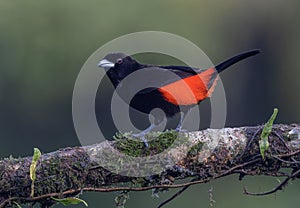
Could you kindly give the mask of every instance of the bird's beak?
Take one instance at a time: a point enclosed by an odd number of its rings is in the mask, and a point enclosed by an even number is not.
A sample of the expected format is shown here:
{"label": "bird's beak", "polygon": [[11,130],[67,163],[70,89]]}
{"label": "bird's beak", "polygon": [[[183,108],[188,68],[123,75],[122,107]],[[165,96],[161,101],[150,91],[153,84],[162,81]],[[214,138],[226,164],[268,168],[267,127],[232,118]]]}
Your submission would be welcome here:
{"label": "bird's beak", "polygon": [[115,64],[105,59],[104,59],[100,61],[97,66],[100,67],[105,68],[103,69],[107,70],[115,66]]}

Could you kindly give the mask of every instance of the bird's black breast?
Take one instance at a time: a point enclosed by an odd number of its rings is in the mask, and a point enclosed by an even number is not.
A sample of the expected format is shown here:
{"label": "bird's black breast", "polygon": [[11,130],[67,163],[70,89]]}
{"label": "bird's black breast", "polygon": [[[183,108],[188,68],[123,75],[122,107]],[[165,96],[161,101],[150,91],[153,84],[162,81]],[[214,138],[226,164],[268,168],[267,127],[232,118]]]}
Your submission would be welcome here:
{"label": "bird's black breast", "polygon": [[[184,66],[162,66],[140,65],[136,66],[134,71],[129,65],[124,68],[116,68],[107,72],[108,77],[109,77],[116,89],[118,95],[128,104],[133,108],[144,113],[149,114],[152,110],[157,108],[161,109],[165,113],[167,117],[171,117],[182,110],[180,107],[166,100],[158,89],[164,86],[177,81],[181,79],[189,77],[197,74],[199,70],[190,67]],[[130,72],[131,73],[123,74],[126,72]]]}
{"label": "bird's black breast", "polygon": [[165,100],[162,94],[156,89],[148,93],[146,93],[136,94],[131,100],[129,105],[135,109],[144,113],[149,114],[152,110],[157,108],[162,110],[166,115],[167,117],[171,117],[175,115],[176,113],[180,112],[180,110],[179,106],[173,104]]}

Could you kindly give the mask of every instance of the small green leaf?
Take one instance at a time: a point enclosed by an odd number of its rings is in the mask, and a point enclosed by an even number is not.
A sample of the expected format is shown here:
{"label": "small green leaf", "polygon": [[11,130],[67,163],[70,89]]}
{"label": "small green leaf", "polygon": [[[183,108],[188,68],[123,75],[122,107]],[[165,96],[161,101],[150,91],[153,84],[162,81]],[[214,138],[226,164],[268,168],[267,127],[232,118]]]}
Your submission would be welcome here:
{"label": "small green leaf", "polygon": [[30,166],[30,177],[33,182],[36,178],[36,167],[39,159],[41,155],[41,153],[39,149],[38,148],[34,148],[34,154],[32,160],[32,162]]}
{"label": "small green leaf", "polygon": [[265,153],[268,149],[269,147],[269,143],[268,138],[272,130],[273,125],[274,121],[276,118],[278,111],[277,107],[276,109],[275,107],[272,115],[268,121],[265,125],[261,134],[259,142],[260,153],[261,153],[263,159],[265,159]]}
{"label": "small green leaf", "polygon": [[32,180],[31,187],[31,197],[35,196],[34,195],[34,182],[36,178],[36,167],[39,160],[41,156],[41,153],[39,149],[38,148],[34,148],[34,153],[30,167],[30,179]]}
{"label": "small green leaf", "polygon": [[71,197],[60,199],[52,197],[50,198],[64,205],[65,206],[71,205],[75,205],[81,203],[83,203],[87,208],[88,206],[87,202],[86,202],[83,200],[79,198],[75,197]]}

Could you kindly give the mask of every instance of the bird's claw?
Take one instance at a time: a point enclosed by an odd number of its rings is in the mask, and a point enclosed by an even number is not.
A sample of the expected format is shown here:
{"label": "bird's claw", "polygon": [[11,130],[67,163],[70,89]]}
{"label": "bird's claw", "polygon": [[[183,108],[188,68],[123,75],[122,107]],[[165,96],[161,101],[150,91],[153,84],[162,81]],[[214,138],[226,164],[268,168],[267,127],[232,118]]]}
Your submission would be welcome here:
{"label": "bird's claw", "polygon": [[146,138],[145,139],[145,134],[132,134],[132,136],[140,139],[144,144],[147,149],[148,147],[149,146]]}

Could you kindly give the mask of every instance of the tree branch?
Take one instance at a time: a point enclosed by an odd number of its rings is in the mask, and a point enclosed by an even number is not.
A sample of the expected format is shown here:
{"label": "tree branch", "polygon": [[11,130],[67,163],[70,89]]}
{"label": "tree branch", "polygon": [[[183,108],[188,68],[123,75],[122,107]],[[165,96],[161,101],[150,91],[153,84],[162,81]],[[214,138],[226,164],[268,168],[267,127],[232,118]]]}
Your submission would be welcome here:
{"label": "tree branch", "polygon": [[[261,156],[258,141],[263,126],[218,129],[218,130],[209,129],[201,131],[178,134],[172,131],[160,134],[154,133],[150,136],[153,140],[149,141],[149,148],[145,148],[141,142],[123,138],[131,136],[127,134],[118,135],[118,141],[105,142],[88,146],[65,148],[51,153],[43,154],[38,162],[36,172],[36,181],[34,181],[34,197],[30,196],[32,182],[29,173],[32,157],[28,157],[15,159],[9,158],[0,161],[0,207],[8,207],[15,203],[40,203],[42,207],[49,207],[56,202],[50,197],[63,198],[77,195],[85,191],[105,192],[120,191],[143,191],[151,189],[159,191],[171,188],[178,188],[183,187],[183,191],[189,186],[205,182],[232,174],[239,174],[241,179],[247,175],[287,176],[282,184],[267,193],[272,193],[283,188],[289,180],[300,177],[300,137],[289,132],[300,129],[298,124],[286,125],[274,125],[269,138],[270,145],[264,161]],[[280,172],[280,168],[288,168],[293,172],[289,175]],[[250,193],[245,189],[245,194],[260,195],[265,193]],[[182,183],[182,179],[190,178],[192,182]],[[139,163],[131,163],[132,160]]]}

